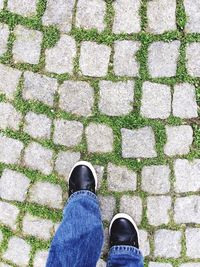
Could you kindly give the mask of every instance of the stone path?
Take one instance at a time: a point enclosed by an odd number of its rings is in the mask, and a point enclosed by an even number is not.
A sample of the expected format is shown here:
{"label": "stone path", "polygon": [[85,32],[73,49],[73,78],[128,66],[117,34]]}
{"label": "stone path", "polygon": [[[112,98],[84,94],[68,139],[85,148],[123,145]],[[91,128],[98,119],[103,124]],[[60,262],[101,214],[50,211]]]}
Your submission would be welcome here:
{"label": "stone path", "polygon": [[145,257],[145,267],[200,267],[200,122],[199,118],[200,90],[200,8],[199,0],[133,0],[56,0],[20,0],[0,0],[0,250],[0,266],[23,266],[44,267],[51,239],[59,225],[62,218],[62,210],[67,198],[67,176],[72,166],[80,159],[91,161],[97,170],[99,181],[99,195],[105,229],[105,244],[97,267],[104,267],[108,250],[108,224],[115,212],[126,212],[133,216],[139,227],[141,249]]}

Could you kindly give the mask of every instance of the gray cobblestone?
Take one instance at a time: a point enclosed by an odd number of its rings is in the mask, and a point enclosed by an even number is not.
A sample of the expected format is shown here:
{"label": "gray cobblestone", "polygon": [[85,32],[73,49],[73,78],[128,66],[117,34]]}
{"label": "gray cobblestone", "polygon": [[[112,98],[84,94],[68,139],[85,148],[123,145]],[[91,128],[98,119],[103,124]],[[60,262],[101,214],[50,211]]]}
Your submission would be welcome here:
{"label": "gray cobblestone", "polygon": [[114,6],[115,16],[113,26],[113,32],[117,34],[122,33],[127,33],[129,34],[134,33],[138,33],[140,30],[140,15],[139,17],[140,1],[138,0],[134,1],[134,2],[130,0],[116,0],[113,5]]}
{"label": "gray cobblestone", "polygon": [[76,121],[69,121],[61,119],[54,121],[54,127],[55,125],[53,140],[55,144],[57,144],[64,145],[68,147],[72,147],[77,145],[81,142],[82,138],[83,130],[83,126],[80,122]]}
{"label": "gray cobblestone", "polygon": [[23,202],[26,198],[27,193],[29,185],[30,185],[30,180],[24,175],[18,172],[7,169],[5,169],[2,174],[0,181],[0,197],[3,199]]}
{"label": "gray cobblestone", "polygon": [[9,138],[5,136],[0,135],[0,162],[7,164],[18,164],[20,161],[21,153],[24,146],[22,142],[15,139]]}
{"label": "gray cobblestone", "polygon": [[174,206],[174,219],[175,223],[179,224],[182,223],[195,223],[199,224],[200,222],[200,197],[198,196],[188,196],[186,197],[180,197],[176,199]]}
{"label": "gray cobblestone", "polygon": [[170,187],[170,180],[169,182],[170,176],[170,170],[169,166],[165,165],[153,165],[151,166],[147,166],[143,167],[142,172],[142,190],[150,194],[164,194],[169,193]]}
{"label": "gray cobblestone", "polygon": [[25,150],[24,160],[24,164],[28,167],[34,170],[37,170],[41,172],[46,175],[48,175],[52,172],[53,168],[53,153],[51,150],[44,147],[37,143],[33,142],[28,145],[28,146]]}
{"label": "gray cobblestone", "polygon": [[116,202],[115,198],[111,196],[99,196],[100,206],[101,210],[102,220],[112,221],[111,220],[114,214]]}
{"label": "gray cobblestone", "polygon": [[169,117],[171,112],[171,96],[170,87],[166,85],[148,82],[143,82],[142,95],[141,116],[154,119],[160,118],[161,119],[165,119]]}
{"label": "gray cobblestone", "polygon": [[186,246],[187,250],[186,251],[186,255],[190,258],[196,259],[200,258],[200,250],[198,244],[200,244],[200,229],[196,228],[187,228],[186,231]]}
{"label": "gray cobblestone", "polygon": [[37,13],[37,0],[21,0],[19,5],[19,1],[17,0],[8,0],[7,7],[8,10],[14,13],[24,16],[28,17],[33,16],[35,16]]}
{"label": "gray cobblestone", "polygon": [[122,128],[121,130],[122,138],[122,157],[125,158],[152,158],[157,156],[157,153],[155,149],[155,138],[154,133],[151,127],[145,127],[141,128],[132,130]]}
{"label": "gray cobblestone", "polygon": [[161,34],[167,31],[171,31],[176,30],[176,1],[174,0],[154,0],[149,2],[148,3],[147,9],[148,23],[148,31],[153,33],[156,34]]}
{"label": "gray cobblestone", "polygon": [[54,96],[55,93],[57,89],[57,83],[56,79],[34,73],[28,71],[24,73],[24,80],[25,78],[23,93],[23,98],[26,100],[36,100],[40,101],[49,106],[53,106]]}
{"label": "gray cobblestone", "polygon": [[148,266],[149,267],[173,267],[172,264],[168,263],[153,262],[150,262]]}
{"label": "gray cobblestone", "polygon": [[181,233],[180,231],[176,231],[161,229],[162,230],[157,230],[155,233],[155,247],[154,254],[156,257],[171,258],[179,258],[181,254]]}
{"label": "gray cobblestone", "polygon": [[42,39],[42,35],[41,31],[31,30],[20,25],[19,25],[14,29],[14,33],[16,37],[16,39],[13,46],[13,56],[15,63],[23,63],[38,64],[40,56]]}
{"label": "gray cobblestone", "polygon": [[98,44],[94,42],[83,42],[81,45],[80,58],[80,63],[79,61],[81,71],[83,75],[97,77],[102,77],[106,76],[108,70],[108,66],[111,52],[111,48],[108,46],[102,44]]}
{"label": "gray cobblestone", "polygon": [[150,253],[150,245],[147,231],[143,230],[139,230],[139,244],[140,250],[141,250],[144,257],[148,256]]}
{"label": "gray cobblestone", "polygon": [[188,33],[200,33],[200,10],[199,1],[197,0],[189,1],[191,0],[185,0],[183,1],[187,18],[187,22],[185,27],[185,31]]}
{"label": "gray cobblestone", "polygon": [[34,257],[33,267],[45,267],[46,265],[47,260],[48,256],[48,251],[44,250],[36,252],[35,259]]}
{"label": "gray cobblestone", "polygon": [[149,53],[148,58],[148,63],[150,75],[154,78],[161,77],[172,77],[176,75],[177,63],[179,52],[180,42],[178,41],[174,41],[170,43],[163,42],[159,41],[160,42],[155,42],[151,44],[148,50]]}
{"label": "gray cobblestone", "polygon": [[109,162],[107,170],[107,175],[108,189],[112,191],[115,191],[119,192],[131,190],[131,191],[135,191],[137,186],[137,174],[134,172],[130,170],[125,167],[117,166]]}
{"label": "gray cobblestone", "polygon": [[59,0],[55,1],[53,0],[49,0],[47,1],[46,10],[42,18],[42,21],[43,25],[48,26],[53,25],[58,26],[61,32],[67,33],[71,30],[72,24],[72,17],[73,9],[75,4],[75,0],[69,0],[67,1],[63,0]]}
{"label": "gray cobblestone", "polygon": [[9,34],[9,29],[8,25],[1,23],[0,24],[0,56],[2,56],[7,50],[7,45]]}
{"label": "gray cobblestone", "polygon": [[143,210],[142,205],[142,201],[140,197],[134,196],[129,196],[124,195],[121,197],[120,204],[120,212],[125,213],[126,213],[132,217],[138,225],[141,223]]}
{"label": "gray cobblestone", "polygon": [[190,262],[192,263],[189,263],[181,264],[180,267],[200,267],[200,263]]}
{"label": "gray cobblestone", "polygon": [[3,9],[4,5],[4,0],[0,0],[0,9]]}
{"label": "gray cobblestone", "polygon": [[97,263],[97,266],[95,267],[106,267],[106,262],[101,259],[99,259]]}
{"label": "gray cobblestone", "polygon": [[66,81],[60,86],[59,90],[60,96],[59,103],[59,107],[67,112],[69,112],[78,115],[84,116],[88,116],[92,115],[92,110],[94,103],[94,92],[93,88],[88,84],[90,83],[79,81]]}
{"label": "gray cobblestone", "polygon": [[20,210],[15,206],[11,204],[4,202],[0,201],[0,223],[1,223],[9,227],[13,230],[16,230],[17,226],[17,218],[19,214]]}
{"label": "gray cobblestone", "polygon": [[122,76],[136,77],[139,73],[139,64],[136,59],[136,54],[140,48],[140,42],[134,41],[130,41],[124,40],[126,41],[115,41],[114,46],[114,71],[115,75]]}
{"label": "gray cobblestone", "polygon": [[189,76],[190,75],[194,77],[200,77],[200,43],[195,42],[187,45],[186,50],[186,65]]}
{"label": "gray cobblestone", "polygon": [[2,262],[0,262],[0,267],[11,267],[11,265],[6,264]]}
{"label": "gray cobblestone", "polygon": [[4,65],[0,64],[0,92],[6,95],[6,97],[12,100],[14,97],[20,77],[22,72],[16,69],[11,68]]}
{"label": "gray cobblestone", "polygon": [[28,112],[26,116],[25,115],[24,131],[34,138],[44,139],[48,139],[50,138],[51,128],[52,121],[46,115],[33,113],[34,112]]}
{"label": "gray cobblestone", "polygon": [[45,205],[51,208],[60,209],[62,208],[62,190],[60,186],[46,182],[37,182],[31,187],[30,192],[30,196],[29,201],[37,203],[41,205]]}
{"label": "gray cobblestone", "polygon": [[129,114],[133,109],[134,93],[134,85],[133,81],[123,82],[122,82],[100,81],[99,88],[100,86],[100,95],[99,106],[99,110],[103,113],[110,116],[117,116]]}
{"label": "gray cobblestone", "polygon": [[185,155],[189,153],[190,151],[190,146],[192,145],[193,139],[193,131],[191,126],[187,125],[183,125],[179,126],[166,126],[167,141],[164,147],[164,153],[169,156],[181,155]]}
{"label": "gray cobblestone", "polygon": [[147,217],[150,225],[157,226],[164,224],[168,224],[170,220],[169,214],[172,204],[171,197],[167,196],[157,196],[153,197],[153,196],[147,198]]}
{"label": "gray cobblestone", "polygon": [[98,189],[101,187],[102,179],[103,181],[104,170],[104,166],[96,165],[94,165],[95,170],[97,175],[98,183],[97,185]]}
{"label": "gray cobblestone", "polygon": [[22,239],[18,237],[11,237],[9,241],[7,250],[6,251],[3,255],[3,259],[9,260],[10,261],[19,266],[28,266],[29,261],[30,259],[30,255],[31,247],[27,242]]}
{"label": "gray cobblestone", "polygon": [[55,73],[60,74],[67,73],[72,74],[73,72],[73,62],[76,55],[76,43],[74,39],[70,36],[65,35],[61,35],[60,39],[54,47],[46,50],[45,53],[46,59],[46,63],[45,67],[46,71]]}
{"label": "gray cobblestone", "polygon": [[174,89],[173,102],[173,115],[177,117],[189,119],[190,118],[198,117],[197,108],[198,108],[196,100],[195,89],[196,88],[192,85],[188,83],[185,83],[181,84],[175,85]]}
{"label": "gray cobblestone", "polygon": [[7,128],[10,128],[14,130],[19,130],[19,125],[21,121],[22,117],[21,113],[20,113],[9,103],[5,103],[1,102],[0,105],[0,128],[4,130]]}
{"label": "gray cobblestone", "polygon": [[114,140],[112,129],[109,127],[103,124],[99,124],[91,123],[87,126],[85,133],[86,131],[86,135],[88,150],[91,153],[103,153],[112,152],[113,150],[113,138]]}
{"label": "gray cobblestone", "polygon": [[106,5],[104,1],[100,0],[79,0],[78,3],[77,7],[76,20],[76,26],[79,27],[86,29],[97,29],[99,33],[100,32],[103,31],[105,27],[104,19],[106,10]]}

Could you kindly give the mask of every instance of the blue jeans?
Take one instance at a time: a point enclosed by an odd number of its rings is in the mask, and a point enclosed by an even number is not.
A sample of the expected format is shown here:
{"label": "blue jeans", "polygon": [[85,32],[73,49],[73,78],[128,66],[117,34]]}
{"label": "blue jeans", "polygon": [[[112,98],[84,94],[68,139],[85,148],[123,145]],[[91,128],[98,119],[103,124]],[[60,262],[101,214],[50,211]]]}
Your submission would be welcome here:
{"label": "blue jeans", "polygon": [[[95,267],[100,256],[104,238],[103,229],[98,199],[96,195],[89,191],[78,191],[71,195],[64,209],[64,214],[62,222],[53,238],[46,267]],[[107,267],[143,267],[143,258],[139,250],[130,246],[113,246],[110,250],[107,263]]]}

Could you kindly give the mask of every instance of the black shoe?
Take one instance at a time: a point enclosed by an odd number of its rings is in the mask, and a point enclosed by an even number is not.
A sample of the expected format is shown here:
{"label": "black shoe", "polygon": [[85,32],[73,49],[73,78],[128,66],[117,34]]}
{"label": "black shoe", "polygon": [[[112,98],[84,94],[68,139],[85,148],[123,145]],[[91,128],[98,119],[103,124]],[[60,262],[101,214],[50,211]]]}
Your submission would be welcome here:
{"label": "black shoe", "polygon": [[97,175],[95,170],[91,163],[84,161],[80,161],[75,164],[70,173],[68,181],[69,181],[69,196],[75,192],[82,190],[88,190],[94,193],[96,192],[97,186]]}
{"label": "black shoe", "polygon": [[132,246],[138,249],[139,249],[139,236],[138,229],[135,223],[132,218],[128,215],[123,213],[120,213],[115,215],[110,224],[109,230],[110,242],[110,247],[120,245],[125,245]]}

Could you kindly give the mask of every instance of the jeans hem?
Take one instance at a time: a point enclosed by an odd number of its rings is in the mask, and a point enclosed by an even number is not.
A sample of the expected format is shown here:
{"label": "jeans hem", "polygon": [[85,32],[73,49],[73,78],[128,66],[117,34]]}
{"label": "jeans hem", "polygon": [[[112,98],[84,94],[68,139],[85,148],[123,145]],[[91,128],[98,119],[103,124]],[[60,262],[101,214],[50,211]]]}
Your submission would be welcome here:
{"label": "jeans hem", "polygon": [[74,198],[78,196],[86,196],[91,198],[97,201],[98,203],[98,197],[92,192],[88,190],[81,190],[79,191],[78,191],[74,193],[69,197],[67,202],[69,202]]}
{"label": "jeans hem", "polygon": [[110,249],[109,255],[110,254],[114,255],[121,254],[138,255],[142,256],[142,254],[140,250],[135,247],[126,245],[119,245],[117,246],[112,246]]}

